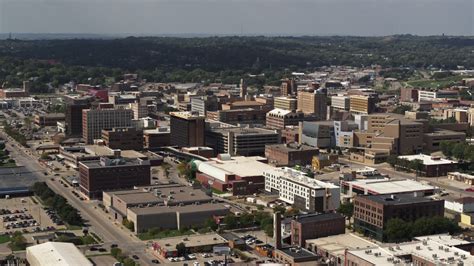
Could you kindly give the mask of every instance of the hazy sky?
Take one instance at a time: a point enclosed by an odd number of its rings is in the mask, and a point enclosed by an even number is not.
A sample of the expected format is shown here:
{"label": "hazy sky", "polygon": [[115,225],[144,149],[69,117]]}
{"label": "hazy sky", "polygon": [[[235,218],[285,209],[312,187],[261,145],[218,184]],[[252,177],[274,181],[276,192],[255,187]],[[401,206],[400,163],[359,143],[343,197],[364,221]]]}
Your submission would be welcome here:
{"label": "hazy sky", "polygon": [[386,35],[407,33],[421,35],[437,35],[445,33],[451,35],[474,35],[474,0],[0,0],[0,32],[31,33],[101,33],[151,34],[172,34],[195,33],[220,34],[251,34],[364,35]]}

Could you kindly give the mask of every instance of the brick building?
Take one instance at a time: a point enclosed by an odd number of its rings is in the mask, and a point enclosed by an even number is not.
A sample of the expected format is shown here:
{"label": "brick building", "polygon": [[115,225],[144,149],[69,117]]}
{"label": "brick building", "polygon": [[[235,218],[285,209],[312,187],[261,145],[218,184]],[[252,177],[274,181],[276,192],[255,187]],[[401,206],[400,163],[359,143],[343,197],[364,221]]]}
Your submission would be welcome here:
{"label": "brick building", "polygon": [[143,130],[138,130],[132,127],[126,127],[124,128],[120,128],[106,129],[102,130],[102,138],[107,146],[112,149],[135,150],[143,150]]}
{"label": "brick building", "polygon": [[204,117],[199,115],[198,113],[186,112],[171,112],[170,115],[170,126],[171,138],[170,136],[171,145],[175,145],[180,147],[199,146],[204,146],[204,130],[205,124]]}
{"label": "brick building", "polygon": [[298,143],[292,143],[290,144],[278,144],[266,145],[265,150],[265,157],[268,159],[269,163],[278,166],[293,166],[298,165],[302,166],[311,165],[312,160],[314,156],[319,154],[319,149],[310,146],[297,144]]}
{"label": "brick building", "polygon": [[79,162],[79,172],[80,180],[79,185],[81,192],[90,198],[101,198],[103,191],[118,189],[129,189],[138,186],[149,185],[151,180],[150,169],[150,161],[141,159],[127,160],[118,156],[117,156],[117,159],[110,159],[105,157],[101,157],[100,160],[84,161]]}
{"label": "brick building", "polygon": [[304,247],[307,239],[312,239],[345,233],[345,217],[340,214],[336,213],[317,213],[315,214],[310,214],[298,216],[291,221],[291,245],[295,246]]}
{"label": "brick building", "polygon": [[45,126],[57,126],[57,122],[60,122],[65,120],[65,115],[62,113],[49,113],[47,114],[36,114],[34,117],[34,121],[35,125],[42,127]]}
{"label": "brick building", "polygon": [[444,215],[444,200],[435,200],[414,195],[371,195],[361,196],[359,195],[354,198],[354,228],[363,232],[364,234],[380,241],[385,241],[384,231],[386,224],[390,219],[397,218],[407,221],[413,221],[422,217],[435,217]]}

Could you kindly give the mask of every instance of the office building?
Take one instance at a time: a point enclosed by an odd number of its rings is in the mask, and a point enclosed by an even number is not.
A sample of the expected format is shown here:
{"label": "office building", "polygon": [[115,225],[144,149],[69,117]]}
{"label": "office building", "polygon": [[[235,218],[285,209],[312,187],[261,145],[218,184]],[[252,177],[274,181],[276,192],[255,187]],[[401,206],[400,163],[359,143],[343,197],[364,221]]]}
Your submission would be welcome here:
{"label": "office building", "polygon": [[287,110],[279,109],[274,109],[267,113],[266,114],[266,127],[270,129],[284,129],[288,126],[298,126],[299,122],[306,121],[315,121],[319,120],[319,116],[312,114],[307,115],[299,111],[295,112]]}
{"label": "office building", "polygon": [[336,143],[334,129],[334,121],[327,121],[309,122],[305,121],[299,124],[299,136],[300,144],[305,144],[313,147],[322,148],[330,148],[335,147]]}
{"label": "office building", "polygon": [[404,88],[400,88],[400,102],[417,102],[418,100],[418,89],[407,87],[402,87]]}
{"label": "office building", "polygon": [[466,141],[466,134],[463,132],[459,132],[447,130],[435,130],[432,132],[423,134],[423,152],[430,153],[438,151],[441,149],[440,144],[444,141],[459,143]]}
{"label": "office building", "polygon": [[102,130],[102,139],[105,143],[105,145],[112,149],[135,150],[143,150],[143,130],[138,130],[132,127],[126,127],[124,128],[120,128],[106,129]]}
{"label": "office building", "polygon": [[119,127],[132,127],[133,110],[127,109],[100,108],[98,108],[100,109],[88,109],[82,110],[83,135],[82,136],[86,144],[93,144],[95,139],[100,139],[102,135],[102,129],[109,129]]}
{"label": "office building", "polygon": [[351,95],[350,98],[350,112],[358,114],[369,114],[375,112],[376,108],[376,97],[372,96],[358,95]]}
{"label": "office building", "polygon": [[204,146],[204,132],[205,124],[204,117],[192,112],[171,112],[170,115],[170,131],[171,135],[170,141],[172,145],[180,147],[200,146]]}
{"label": "office building", "polygon": [[275,109],[279,109],[293,111],[293,112],[297,110],[297,99],[293,97],[290,97],[287,96],[283,97],[275,97],[274,100],[274,107]]}
{"label": "office building", "polygon": [[317,213],[313,214],[300,215],[291,220],[291,246],[306,247],[306,239],[313,239],[321,237],[325,237],[333,235],[344,234],[345,232],[345,217],[340,214],[336,213]]}
{"label": "office building", "polygon": [[307,177],[304,172],[299,171],[286,167],[282,168],[277,168],[270,170],[264,172],[265,180],[265,191],[279,195],[279,199],[303,211],[314,212],[327,212],[336,210],[339,206],[340,202],[340,192],[338,186],[311,178]]}
{"label": "office building", "polygon": [[80,180],[79,184],[81,192],[90,198],[100,198],[103,191],[118,189],[129,189],[138,186],[149,185],[151,180],[150,171],[150,164],[149,160],[135,159],[128,160],[118,156],[114,160],[106,157],[101,157],[100,160],[83,161],[79,162],[79,172]]}
{"label": "office building", "polygon": [[280,88],[280,92],[281,96],[295,95],[297,91],[297,87],[296,80],[292,79],[286,79],[284,80],[283,80],[281,85]]}
{"label": "office building", "polygon": [[302,166],[311,165],[313,157],[314,156],[319,154],[319,149],[317,148],[305,145],[301,145],[296,143],[291,143],[289,144],[278,144],[266,145],[265,152],[265,156],[270,164],[277,166],[293,166],[298,165]]}
{"label": "office building", "polygon": [[277,144],[281,142],[280,134],[277,131],[259,128],[244,128],[227,125],[228,126],[209,127],[206,132],[206,146],[213,148],[217,154],[225,153],[233,156],[237,155],[242,156],[250,156],[263,155],[265,152],[265,145],[272,144]]}
{"label": "office building", "polygon": [[244,80],[245,79],[241,79],[240,82],[240,98],[245,98],[246,95],[247,97],[247,85]]}
{"label": "office building", "polygon": [[350,97],[348,96],[343,96],[337,95],[339,96],[331,96],[331,106],[333,109],[349,111],[350,107]]}
{"label": "office building", "polygon": [[414,196],[415,192],[418,197],[424,197],[433,195],[438,191],[435,187],[412,180],[391,180],[387,178],[381,178],[372,179],[368,175],[366,179],[348,180],[341,180],[340,182],[342,198],[347,199],[351,199],[357,195],[404,195],[409,194]]}
{"label": "office building", "polygon": [[423,176],[429,177],[433,177],[446,176],[448,172],[452,172],[456,168],[457,162],[452,160],[444,159],[438,156],[433,156],[422,154],[417,154],[415,155],[399,156],[398,159],[404,159],[409,161],[418,160],[422,162],[423,168],[419,174]]}
{"label": "office building", "polygon": [[421,102],[428,101],[426,102],[439,101],[450,99],[456,99],[460,96],[458,91],[450,90],[419,90],[418,93],[418,101]]}
{"label": "office building", "polygon": [[250,195],[256,193],[260,193],[264,188],[264,181],[263,172],[266,170],[273,169],[273,167],[267,164],[267,158],[256,156],[252,157],[236,156],[230,156],[227,154],[220,154],[217,158],[213,158],[208,161],[196,163],[197,167],[196,179],[200,181],[203,184],[207,184],[220,191],[226,192],[230,192],[234,195]]}
{"label": "office building", "polygon": [[85,97],[74,96],[64,95],[64,100],[66,107],[66,114],[65,118],[66,130],[66,136],[82,136],[83,130],[82,111],[86,109],[90,109],[93,98],[89,96]]}
{"label": "office building", "polygon": [[221,110],[212,112],[208,111],[206,117],[208,119],[225,123],[237,125],[238,124],[261,125],[265,124],[267,110],[248,108],[243,109],[235,109]]}
{"label": "office building", "polygon": [[298,110],[306,114],[312,114],[318,117],[318,120],[327,120],[327,95],[319,90],[314,91],[298,91]]}
{"label": "office building", "polygon": [[208,111],[216,111],[219,109],[219,105],[217,97],[213,96],[203,96],[199,97],[193,97],[191,100],[191,110],[192,112],[196,112],[201,116],[206,116]]}
{"label": "office building", "polygon": [[164,128],[160,128],[145,130],[143,131],[144,145],[145,148],[149,149],[153,149],[168,146],[172,145],[171,144],[171,138],[170,129],[166,127],[162,127]]}
{"label": "office building", "polygon": [[60,122],[65,121],[65,114],[61,113],[49,113],[45,114],[36,114],[34,117],[34,124],[40,127],[49,126],[57,126],[57,123]]}
{"label": "office building", "polygon": [[434,200],[430,198],[419,197],[414,195],[376,195],[360,196],[354,197],[354,228],[361,231],[365,235],[369,236],[379,241],[385,241],[384,230],[388,221],[391,219],[398,218],[407,221],[414,221],[419,218],[424,217],[434,217],[438,216],[442,217],[444,214],[444,200]]}

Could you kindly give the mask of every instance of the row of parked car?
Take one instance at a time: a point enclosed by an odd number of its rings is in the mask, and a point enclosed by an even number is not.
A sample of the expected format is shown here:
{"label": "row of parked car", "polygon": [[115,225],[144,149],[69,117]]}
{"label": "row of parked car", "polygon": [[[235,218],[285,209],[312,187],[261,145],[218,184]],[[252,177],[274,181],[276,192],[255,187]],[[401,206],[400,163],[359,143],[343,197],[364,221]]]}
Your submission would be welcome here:
{"label": "row of parked car", "polygon": [[33,219],[33,216],[30,214],[18,214],[14,215],[9,215],[2,217],[3,222],[14,222],[18,220],[29,220]]}
{"label": "row of parked car", "polygon": [[7,230],[20,228],[24,228],[36,226],[40,226],[39,225],[36,220],[32,219],[34,220],[29,220],[12,222],[6,225],[5,227]]}
{"label": "row of parked car", "polygon": [[46,213],[51,220],[57,225],[64,225],[64,222],[62,221],[54,210],[47,208],[45,209]]}
{"label": "row of parked car", "polygon": [[14,214],[23,213],[26,211],[26,208],[22,210],[18,209],[14,210],[6,209],[2,208],[1,210],[0,208],[0,215]]}

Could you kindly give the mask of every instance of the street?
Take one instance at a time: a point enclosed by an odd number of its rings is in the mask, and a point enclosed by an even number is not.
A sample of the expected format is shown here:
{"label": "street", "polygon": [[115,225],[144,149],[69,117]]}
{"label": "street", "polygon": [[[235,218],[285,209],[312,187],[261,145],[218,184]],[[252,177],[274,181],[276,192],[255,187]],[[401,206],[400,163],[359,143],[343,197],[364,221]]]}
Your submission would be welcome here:
{"label": "street", "polygon": [[140,265],[151,265],[150,261],[156,258],[146,252],[146,244],[135,236],[130,232],[121,229],[111,221],[107,219],[105,214],[92,202],[83,202],[71,193],[71,188],[66,189],[57,181],[52,181],[50,176],[44,176],[42,173],[48,170],[38,163],[38,159],[33,156],[30,150],[17,143],[11,138],[1,131],[0,136],[7,140],[6,145],[7,149],[11,151],[11,156],[16,160],[17,164],[23,165],[31,172],[37,175],[40,180],[45,181],[52,190],[66,198],[73,207],[80,211],[81,215],[86,221],[91,231],[101,237],[104,243],[104,247],[110,248],[110,244],[117,244],[126,254],[138,256]]}

